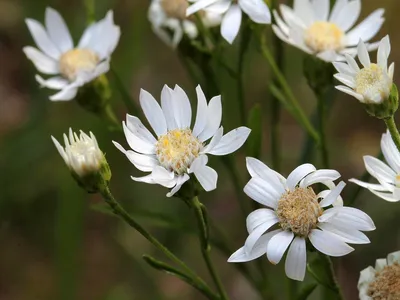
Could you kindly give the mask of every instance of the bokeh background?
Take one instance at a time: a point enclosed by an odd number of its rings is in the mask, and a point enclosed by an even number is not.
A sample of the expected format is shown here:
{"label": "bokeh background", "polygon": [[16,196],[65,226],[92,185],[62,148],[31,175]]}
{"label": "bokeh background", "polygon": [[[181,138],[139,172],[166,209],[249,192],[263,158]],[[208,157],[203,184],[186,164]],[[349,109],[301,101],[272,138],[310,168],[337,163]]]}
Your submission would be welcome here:
{"label": "bokeh background", "polygon": [[[80,108],[75,102],[53,103],[48,100],[48,91],[39,88],[34,79],[35,69],[22,53],[22,46],[34,44],[23,20],[28,17],[43,21],[46,5],[61,11],[77,41],[86,23],[86,14],[82,0],[0,0],[0,300],[59,300],[204,299],[200,294],[174,277],[153,270],[144,263],[141,257],[145,253],[164,259],[152,246],[134,231],[124,226],[120,220],[92,209],[102,200],[95,195],[87,195],[73,181],[50,139],[51,134],[58,138],[70,128],[94,132],[107,157],[113,173],[111,187],[118,200],[151,231],[208,280],[207,273],[203,266],[196,238],[192,233],[195,225],[186,206],[177,199],[167,199],[165,188],[133,182],[129,176],[140,174],[112,144],[113,139],[125,144],[122,133],[109,131],[102,120]],[[194,84],[174,51],[162,43],[153,33],[147,18],[148,0],[123,1],[97,0],[96,5],[96,17],[101,19],[109,8],[115,10],[115,20],[122,30],[121,40],[113,58],[113,66],[132,98],[137,100],[140,88],[143,88],[158,96],[164,84],[184,86],[194,100]],[[379,151],[380,136],[385,131],[383,123],[368,116],[355,99],[336,93],[329,113],[328,128],[329,135],[328,142],[333,167],[341,172],[344,180],[360,176],[364,171],[362,156],[367,154],[376,155]],[[389,253],[400,249],[399,203],[386,203],[363,190],[354,205],[372,216],[378,229],[368,234],[373,244],[354,246],[357,250],[343,259],[333,259],[347,299],[357,299],[357,283],[359,271]],[[234,189],[224,165],[216,158],[211,161],[219,173],[218,189],[202,197],[214,220],[223,230],[234,251],[242,245],[246,235],[245,224],[239,211],[238,196],[249,205],[251,200]],[[270,100],[268,89],[270,78],[267,64],[252,43],[247,56],[244,72],[246,105],[249,110],[256,102],[262,106],[263,118],[262,160],[270,164]],[[298,164],[305,135],[293,118],[286,111],[281,112],[281,136],[282,174],[286,175]],[[316,102],[302,75],[302,52],[284,45],[285,71],[304,109],[311,115]],[[400,37],[396,29],[400,25],[397,13],[400,7],[397,0],[363,0],[362,16],[366,16],[379,6],[386,9],[386,21],[379,37],[390,34],[392,45],[391,61],[400,62]],[[226,263],[227,256],[214,248],[213,256],[227,290],[234,300],[260,299],[233,265]],[[226,130],[238,126],[239,112],[237,107],[235,81],[225,74],[219,78],[222,86],[224,112],[223,123]],[[264,258],[266,271],[277,299],[288,299],[287,289],[291,284],[283,274],[284,263],[275,266],[269,265]],[[124,119],[126,111],[118,89],[113,89],[112,104],[120,120]],[[247,176],[244,159],[245,146],[235,157],[243,186]],[[237,45],[227,51],[227,62],[235,67]],[[354,193],[356,187],[349,183],[344,193],[345,199]],[[318,288],[312,295],[312,299],[324,299]],[[398,67],[395,73],[395,83],[399,78]],[[116,82],[110,74],[110,83]],[[313,280],[307,274],[307,282]]]}

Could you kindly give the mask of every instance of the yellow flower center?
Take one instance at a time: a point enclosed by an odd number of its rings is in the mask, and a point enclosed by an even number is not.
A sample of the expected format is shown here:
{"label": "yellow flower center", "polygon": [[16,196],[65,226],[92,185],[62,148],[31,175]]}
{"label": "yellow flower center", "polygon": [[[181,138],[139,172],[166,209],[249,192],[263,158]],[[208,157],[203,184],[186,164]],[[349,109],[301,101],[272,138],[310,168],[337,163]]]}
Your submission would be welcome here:
{"label": "yellow flower center", "polygon": [[194,159],[198,157],[203,145],[192,133],[191,129],[175,129],[162,136],[160,136],[156,145],[156,155],[161,165],[167,169],[173,171],[179,175],[185,173],[190,166]]}
{"label": "yellow flower center", "polygon": [[318,221],[318,217],[322,215],[323,211],[318,202],[317,196],[311,188],[302,188],[298,187],[293,191],[288,191],[282,196],[278,203],[277,213],[280,225],[283,230],[290,230],[297,235],[304,237],[308,236],[309,232],[316,227]]}
{"label": "yellow flower center", "polygon": [[94,70],[99,62],[99,58],[97,54],[93,51],[88,49],[72,49],[63,54],[60,59],[59,62],[60,71],[63,76],[71,81],[75,80],[79,72],[90,72]]}
{"label": "yellow flower center", "polygon": [[360,94],[364,96],[367,100],[373,97],[379,97],[383,100],[389,97],[392,82],[389,77],[379,65],[371,63],[369,67],[364,68],[360,70],[356,76],[356,86],[355,91]]}
{"label": "yellow flower center", "polygon": [[335,51],[343,49],[343,41],[344,33],[336,24],[328,22],[317,21],[308,28],[305,33],[305,41],[306,45],[316,52],[320,52],[328,50],[333,50]]}
{"label": "yellow flower center", "polygon": [[175,19],[183,20],[187,18],[186,15],[186,11],[189,6],[189,2],[186,0],[161,0],[161,5],[166,15],[171,18],[177,18]]}
{"label": "yellow flower center", "polygon": [[384,267],[380,272],[376,273],[374,281],[370,283],[368,291],[368,295],[374,300],[400,300],[400,265],[397,263],[389,266]]}

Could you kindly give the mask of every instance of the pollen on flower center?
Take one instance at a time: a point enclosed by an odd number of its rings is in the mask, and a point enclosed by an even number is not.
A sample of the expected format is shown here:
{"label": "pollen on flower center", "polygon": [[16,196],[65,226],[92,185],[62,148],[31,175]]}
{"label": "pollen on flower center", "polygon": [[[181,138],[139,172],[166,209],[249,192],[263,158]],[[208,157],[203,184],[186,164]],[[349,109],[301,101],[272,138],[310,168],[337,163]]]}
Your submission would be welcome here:
{"label": "pollen on flower center", "polygon": [[318,221],[318,217],[322,214],[323,211],[318,202],[317,197],[313,190],[310,188],[302,188],[298,187],[293,191],[287,191],[280,199],[278,203],[278,207],[276,211],[279,219],[280,226],[285,230],[290,230],[297,235],[306,237],[313,228],[315,228]]}
{"label": "pollen on flower center", "polygon": [[170,130],[167,134],[160,136],[156,145],[156,155],[161,165],[167,169],[173,171],[178,175],[185,173],[190,166],[194,159],[198,157],[203,145],[192,133],[191,129],[176,129],[174,130]]}
{"label": "pollen on flower center", "polygon": [[183,20],[187,18],[186,15],[186,11],[189,6],[189,2],[186,0],[161,0],[161,5],[166,15],[171,18],[177,18],[175,19]]}
{"label": "pollen on flower center", "polygon": [[335,24],[329,22],[317,21],[308,28],[305,33],[305,41],[306,45],[316,52],[320,52],[328,50],[332,50],[336,51],[343,48],[343,44],[342,40],[344,36],[344,32]]}
{"label": "pollen on flower center", "polygon": [[355,91],[360,94],[368,98],[372,96],[378,96],[382,99],[386,99],[389,95],[391,86],[391,81],[389,77],[379,65],[375,64],[370,64],[370,66],[365,68],[361,69],[356,76],[356,86]]}
{"label": "pollen on flower center", "polygon": [[374,300],[400,300],[400,264],[396,263],[385,267],[379,272],[375,276],[375,280],[369,284],[368,295]]}
{"label": "pollen on flower center", "polygon": [[59,66],[61,74],[68,79],[72,81],[76,79],[78,72],[82,71],[85,72],[89,72],[93,71],[96,67],[100,60],[98,56],[94,51],[87,49],[72,49],[63,54],[60,58],[59,62]]}

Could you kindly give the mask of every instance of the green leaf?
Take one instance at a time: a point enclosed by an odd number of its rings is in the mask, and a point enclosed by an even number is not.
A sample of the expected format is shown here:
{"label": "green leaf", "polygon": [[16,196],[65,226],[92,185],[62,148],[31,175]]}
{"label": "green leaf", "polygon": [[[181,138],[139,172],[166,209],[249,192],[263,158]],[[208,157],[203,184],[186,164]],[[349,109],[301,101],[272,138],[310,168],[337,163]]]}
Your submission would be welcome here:
{"label": "green leaf", "polygon": [[262,112],[260,104],[255,104],[249,113],[248,122],[248,127],[252,130],[252,134],[249,137],[246,144],[247,146],[247,150],[246,152],[247,156],[255,157],[256,158],[260,157],[261,150],[262,144]]}
{"label": "green leaf", "polygon": [[311,284],[305,285],[301,290],[299,294],[296,298],[296,300],[306,300],[312,293],[318,285],[319,284],[313,283]]}

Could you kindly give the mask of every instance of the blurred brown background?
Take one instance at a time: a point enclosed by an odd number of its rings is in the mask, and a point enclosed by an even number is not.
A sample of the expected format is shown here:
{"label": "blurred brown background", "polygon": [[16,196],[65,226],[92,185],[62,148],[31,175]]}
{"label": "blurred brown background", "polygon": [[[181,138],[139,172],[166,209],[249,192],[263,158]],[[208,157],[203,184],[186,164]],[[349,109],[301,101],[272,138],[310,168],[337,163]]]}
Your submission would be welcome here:
{"label": "blurred brown background", "polygon": [[[187,227],[195,227],[186,206],[178,200],[165,198],[166,188],[132,182],[129,175],[140,174],[112,144],[112,139],[125,143],[123,136],[117,132],[109,132],[100,119],[84,111],[75,102],[53,103],[48,100],[48,90],[40,89],[34,79],[35,69],[22,53],[22,46],[34,45],[23,19],[29,17],[43,22],[45,7],[50,6],[61,12],[77,41],[85,25],[85,9],[80,0],[0,0],[0,300],[64,300],[203,299],[199,293],[177,279],[149,268],[140,257],[146,252],[165,260],[154,248],[134,231],[124,227],[121,221],[93,210],[90,206],[101,201],[98,197],[87,195],[76,186],[50,139],[50,135],[60,138],[70,127],[76,130],[93,131],[106,155],[113,171],[112,188],[118,199],[158,237],[208,280],[201,258],[196,237],[167,227],[163,222],[149,222],[148,212],[162,214]],[[162,43],[152,32],[147,18],[148,0],[121,1],[99,0],[95,2],[97,19],[102,18],[108,9],[115,10],[115,20],[122,30],[121,40],[113,58],[113,65],[131,94],[136,100],[141,87],[158,96],[164,84],[180,84],[193,97],[195,87],[173,50]],[[362,155],[378,153],[380,136],[385,130],[382,122],[367,116],[362,107],[355,99],[336,93],[328,124],[329,148],[333,167],[341,172],[344,180],[354,177],[360,177],[364,170]],[[363,190],[354,205],[370,214],[378,229],[368,234],[373,244],[355,246],[356,251],[340,260],[335,260],[347,299],[358,299],[356,286],[359,271],[389,253],[400,249],[399,213],[400,203],[388,203]],[[246,234],[244,221],[240,215],[235,192],[224,167],[216,158],[211,161],[219,173],[218,189],[202,197],[214,219],[225,232],[234,250],[242,246]],[[248,110],[256,103],[262,104],[264,114],[263,161],[270,163],[268,85],[270,81],[267,64],[252,44],[245,66],[245,92]],[[286,176],[298,163],[305,134],[289,114],[282,112],[282,174]],[[315,106],[315,100],[302,75],[302,52],[285,45],[285,71],[303,107],[311,114]],[[372,1],[363,0],[362,16],[366,16],[379,6],[386,9],[386,21],[379,37],[390,34],[392,45],[391,61],[400,62],[400,37],[397,33],[399,2],[395,0]],[[227,257],[214,249],[214,259],[232,300],[259,299],[233,265],[226,263]],[[239,125],[234,83],[226,76],[223,80],[224,126],[227,130]],[[272,266],[265,262],[265,266],[278,299],[286,299],[286,288],[290,285],[283,272],[284,264]],[[113,106],[122,120],[126,111],[118,91],[114,89]],[[246,175],[243,148],[235,157],[241,173],[244,186]],[[356,186],[349,183],[343,197],[352,195]],[[313,299],[323,299],[318,288],[313,295]],[[397,67],[394,80],[398,84],[399,72]],[[233,57],[237,43],[227,55]],[[313,280],[307,274],[307,281]]]}

